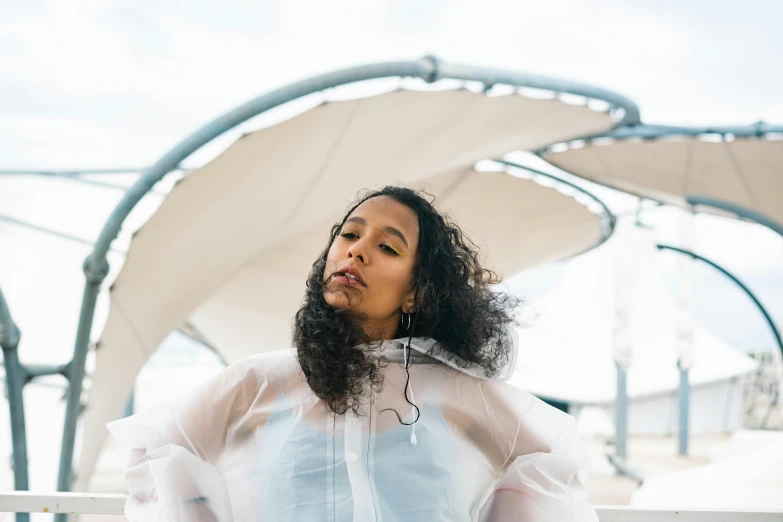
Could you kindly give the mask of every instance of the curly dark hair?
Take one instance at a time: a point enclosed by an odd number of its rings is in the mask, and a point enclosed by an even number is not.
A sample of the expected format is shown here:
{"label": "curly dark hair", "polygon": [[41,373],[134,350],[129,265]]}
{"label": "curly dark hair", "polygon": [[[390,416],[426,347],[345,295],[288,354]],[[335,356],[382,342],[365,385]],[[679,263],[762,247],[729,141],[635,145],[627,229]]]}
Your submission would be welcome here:
{"label": "curly dark hair", "polygon": [[295,316],[293,337],[299,363],[310,387],[335,413],[341,414],[350,410],[359,415],[370,388],[378,392],[383,386],[382,358],[370,357],[359,346],[370,342],[359,321],[327,303],[324,297],[324,274],[329,249],[346,220],[359,205],[371,198],[388,196],[410,208],[418,216],[419,241],[412,282],[416,306],[411,323],[398,327],[396,337],[429,337],[438,341],[433,349],[454,357],[456,364],[478,366],[489,376],[496,374],[509,360],[511,345],[505,326],[514,323],[514,310],[520,301],[512,295],[494,291],[490,286],[501,281],[496,273],[481,266],[478,247],[447,216],[438,212],[433,205],[434,197],[428,199],[421,193],[405,187],[387,186],[380,190],[367,192],[352,205],[340,223],[333,225],[327,246],[314,263],[307,281],[303,304]]}

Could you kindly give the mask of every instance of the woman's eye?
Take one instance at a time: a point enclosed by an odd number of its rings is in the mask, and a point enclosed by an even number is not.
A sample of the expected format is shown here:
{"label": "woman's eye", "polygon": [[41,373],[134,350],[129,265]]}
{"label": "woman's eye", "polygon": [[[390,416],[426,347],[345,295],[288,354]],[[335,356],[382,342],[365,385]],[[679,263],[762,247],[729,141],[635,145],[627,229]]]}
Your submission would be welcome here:
{"label": "woman's eye", "polygon": [[[379,247],[387,253],[391,255],[399,256],[401,254],[396,249],[390,246],[382,243]],[[341,231],[340,236],[346,240],[353,241],[360,238],[357,233],[347,231],[342,233]]]}

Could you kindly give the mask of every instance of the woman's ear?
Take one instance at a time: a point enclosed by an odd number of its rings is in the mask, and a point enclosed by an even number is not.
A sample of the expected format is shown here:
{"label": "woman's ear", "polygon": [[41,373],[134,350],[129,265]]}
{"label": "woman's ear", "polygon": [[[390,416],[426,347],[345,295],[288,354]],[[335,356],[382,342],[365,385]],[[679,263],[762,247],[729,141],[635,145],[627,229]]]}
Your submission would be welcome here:
{"label": "woman's ear", "polygon": [[406,297],[401,307],[403,313],[416,313],[416,305],[414,292],[410,292]]}

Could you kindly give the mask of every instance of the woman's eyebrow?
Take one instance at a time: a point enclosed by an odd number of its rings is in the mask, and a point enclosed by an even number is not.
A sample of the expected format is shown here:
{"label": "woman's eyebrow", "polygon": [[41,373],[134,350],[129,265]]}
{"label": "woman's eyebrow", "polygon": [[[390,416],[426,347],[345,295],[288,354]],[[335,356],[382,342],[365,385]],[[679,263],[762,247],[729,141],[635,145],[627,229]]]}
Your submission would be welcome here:
{"label": "woman's eyebrow", "polygon": [[[404,235],[400,231],[395,228],[390,226],[382,227],[382,231],[383,231],[389,234],[397,236],[404,243],[406,247],[409,247],[408,243]],[[351,217],[346,220],[348,222],[353,222],[361,225],[368,226],[366,220],[360,217]]]}

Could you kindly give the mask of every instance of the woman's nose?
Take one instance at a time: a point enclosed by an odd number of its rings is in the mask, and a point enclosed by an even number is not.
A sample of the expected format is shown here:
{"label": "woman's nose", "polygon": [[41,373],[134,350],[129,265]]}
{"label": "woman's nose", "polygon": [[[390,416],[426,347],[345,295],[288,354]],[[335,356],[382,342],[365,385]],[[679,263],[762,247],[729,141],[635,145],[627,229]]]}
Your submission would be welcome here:
{"label": "woman's nose", "polygon": [[356,259],[359,263],[366,264],[368,260],[366,250],[365,241],[359,240],[352,244],[348,251],[348,257]]}

